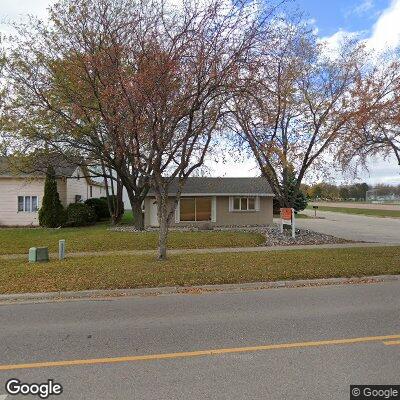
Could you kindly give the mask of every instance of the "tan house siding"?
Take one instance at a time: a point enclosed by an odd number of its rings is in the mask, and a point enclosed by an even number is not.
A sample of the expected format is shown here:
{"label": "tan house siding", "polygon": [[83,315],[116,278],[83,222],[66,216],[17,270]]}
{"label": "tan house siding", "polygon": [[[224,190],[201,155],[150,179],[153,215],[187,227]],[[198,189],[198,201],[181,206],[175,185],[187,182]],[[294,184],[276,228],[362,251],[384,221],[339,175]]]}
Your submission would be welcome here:
{"label": "tan house siding", "polygon": [[[84,174],[81,168],[77,168],[77,170],[73,173],[71,177],[67,178],[67,183],[66,187],[67,195],[67,205],[71,203],[75,203],[76,194],[81,196],[81,201],[83,202],[90,198],[96,198],[100,197],[105,196],[105,190],[99,185],[89,185],[87,180],[84,176]],[[92,196],[90,196],[90,186],[92,186]]]}
{"label": "tan house siding", "polygon": [[151,202],[154,202],[155,200],[155,199],[150,197],[146,197],[144,201],[144,225],[146,226],[150,226],[150,208]]}
{"label": "tan house siding", "polygon": [[259,203],[260,207],[259,211],[229,211],[229,197],[223,196],[217,198],[217,211],[216,215],[217,219],[216,225],[263,225],[272,224],[273,220],[273,197],[259,197]]}
{"label": "tan house siding", "polygon": [[38,225],[38,212],[18,212],[18,196],[38,196],[39,207],[40,207],[43,195],[44,184],[44,179],[34,179],[2,178],[0,181],[0,225],[7,225],[11,226],[18,225],[28,226],[29,225]]}
{"label": "tan house siding", "polygon": [[[57,188],[59,195],[60,200],[64,207],[68,206],[67,205],[67,182],[65,178],[62,178],[57,180]],[[44,184],[44,178],[43,180],[43,186]],[[43,188],[44,190],[44,185]]]}
{"label": "tan house siding", "polygon": [[[105,197],[106,196],[105,189],[102,187],[104,186],[96,185],[92,185],[92,197],[95,198]],[[89,197],[90,195],[90,185],[89,187]]]}
{"label": "tan house siding", "polygon": [[67,178],[67,205],[76,202],[76,197],[77,195],[81,196],[81,201],[83,202],[88,199],[88,184],[86,179],[81,169],[77,167],[77,169],[72,175],[72,176]]}
{"label": "tan house siding", "polygon": [[[0,226],[36,226],[39,224],[37,212],[18,212],[18,196],[38,196],[38,207],[41,208],[44,191],[44,187],[45,177],[34,178],[12,177],[0,177]],[[61,202],[65,208],[71,203],[75,203],[75,195],[82,195],[82,202],[89,198],[90,194],[90,186],[81,170],[77,169],[73,175],[75,179],[65,178],[57,179],[57,187]],[[92,185],[92,197],[100,197],[105,195],[104,190],[101,186]],[[76,179],[79,171],[80,179]]]}
{"label": "tan house siding", "polygon": [[[214,226],[222,226],[237,225],[241,226],[248,225],[265,225],[272,224],[273,220],[273,197],[259,197],[259,210],[255,211],[229,211],[229,196],[216,196],[215,205],[216,203],[216,222],[206,222]],[[145,221],[144,219],[145,226],[150,226],[150,216],[151,204],[155,202],[155,197],[147,197],[145,200]],[[171,223],[171,227],[184,226],[195,226],[204,225],[205,221],[191,222],[182,221],[177,224],[174,217]],[[171,208],[173,205],[173,199],[171,198],[170,202]],[[205,196],[209,198],[213,196]]]}

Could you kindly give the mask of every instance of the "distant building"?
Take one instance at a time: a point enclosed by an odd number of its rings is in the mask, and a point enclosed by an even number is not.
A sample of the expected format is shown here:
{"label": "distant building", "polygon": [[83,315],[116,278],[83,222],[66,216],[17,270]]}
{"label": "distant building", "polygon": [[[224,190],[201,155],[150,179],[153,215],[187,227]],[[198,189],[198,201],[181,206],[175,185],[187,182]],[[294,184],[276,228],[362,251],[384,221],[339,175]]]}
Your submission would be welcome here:
{"label": "distant building", "polygon": [[366,201],[369,202],[400,202],[400,196],[399,189],[395,187],[391,188],[387,187],[381,187],[383,188],[378,188],[372,189],[367,191],[366,196]]}

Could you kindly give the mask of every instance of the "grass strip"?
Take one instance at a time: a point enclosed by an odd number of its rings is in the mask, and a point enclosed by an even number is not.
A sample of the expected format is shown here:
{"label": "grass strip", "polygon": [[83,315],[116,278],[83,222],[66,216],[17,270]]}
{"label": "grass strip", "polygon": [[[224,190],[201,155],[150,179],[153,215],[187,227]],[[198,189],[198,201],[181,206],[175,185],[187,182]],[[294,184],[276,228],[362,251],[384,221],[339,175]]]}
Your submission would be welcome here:
{"label": "grass strip", "polygon": [[51,291],[74,291],[96,289],[110,289],[167,286],[179,286],[285,280],[394,274],[400,274],[400,247],[381,247],[376,248],[323,249],[295,250],[280,252],[205,254],[191,254],[171,255],[166,262],[159,262],[152,256],[111,255],[110,256],[77,258],[40,264],[32,264],[19,260],[0,260],[0,293],[46,292]]}
{"label": "grass strip", "polygon": [[[124,232],[108,231],[106,225],[97,225],[90,227],[54,229],[34,228],[10,228],[0,229],[0,254],[27,254],[29,247],[48,247],[50,252],[57,252],[59,239],[65,239],[67,252],[134,250],[153,250],[157,248],[158,232]],[[168,239],[168,246],[172,249],[179,249],[186,248],[190,249],[232,247],[252,247],[261,245],[266,241],[262,234],[251,232],[219,231],[201,232],[188,232],[170,231]]]}
{"label": "grass strip", "polygon": [[[344,213],[349,214],[363,215],[379,217],[385,217],[400,218],[400,211],[394,210],[384,210],[374,209],[354,208],[338,207],[322,206],[318,206],[317,214],[318,216],[318,211],[327,211]],[[308,206],[307,209],[312,209],[312,206]]]}

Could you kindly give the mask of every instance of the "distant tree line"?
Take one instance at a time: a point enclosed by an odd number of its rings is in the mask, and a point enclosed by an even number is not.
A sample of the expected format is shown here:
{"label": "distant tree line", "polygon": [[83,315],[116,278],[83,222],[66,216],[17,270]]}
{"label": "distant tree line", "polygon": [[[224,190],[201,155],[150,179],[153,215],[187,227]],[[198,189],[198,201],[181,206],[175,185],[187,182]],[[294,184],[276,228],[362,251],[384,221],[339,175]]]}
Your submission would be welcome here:
{"label": "distant tree line", "polygon": [[338,185],[330,183],[323,182],[312,185],[302,185],[302,189],[310,200],[318,200],[363,201],[367,200],[367,192],[373,190],[374,196],[381,196],[396,195],[400,196],[400,185],[392,185],[380,184],[372,186],[365,183],[357,183],[346,185]]}

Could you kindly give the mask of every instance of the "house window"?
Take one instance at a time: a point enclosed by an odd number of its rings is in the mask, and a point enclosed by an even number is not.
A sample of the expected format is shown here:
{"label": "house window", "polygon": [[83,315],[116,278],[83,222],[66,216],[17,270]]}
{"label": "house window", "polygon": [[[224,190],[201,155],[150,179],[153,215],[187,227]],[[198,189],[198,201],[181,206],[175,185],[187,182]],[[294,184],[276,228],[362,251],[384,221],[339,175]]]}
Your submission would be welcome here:
{"label": "house window", "polygon": [[82,200],[82,196],[80,195],[75,195],[75,203],[80,203]]}
{"label": "house window", "polygon": [[181,198],[180,203],[180,221],[188,221],[192,222],[203,221],[211,221],[211,198],[207,197],[201,197],[197,198]]}
{"label": "house window", "polygon": [[90,198],[94,197],[93,196],[93,186],[91,186],[89,187],[90,193]]}
{"label": "house window", "polygon": [[24,210],[24,197],[22,196],[18,196],[18,212],[23,212]]}
{"label": "house window", "polygon": [[32,212],[37,212],[38,210],[38,197],[36,196],[32,196],[31,198],[31,202]]}
{"label": "house window", "polygon": [[18,196],[18,212],[37,212],[38,210],[38,196]]}
{"label": "house window", "polygon": [[236,211],[255,211],[256,208],[255,203],[255,197],[234,197],[233,202],[233,210]]}

